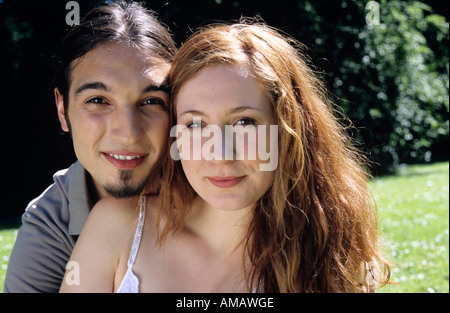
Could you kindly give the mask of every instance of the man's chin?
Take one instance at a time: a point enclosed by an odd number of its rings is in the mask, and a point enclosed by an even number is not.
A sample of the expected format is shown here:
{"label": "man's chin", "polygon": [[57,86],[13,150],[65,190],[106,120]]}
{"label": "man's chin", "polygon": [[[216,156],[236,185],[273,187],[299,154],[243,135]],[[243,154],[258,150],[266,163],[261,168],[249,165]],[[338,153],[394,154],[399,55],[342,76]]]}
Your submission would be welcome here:
{"label": "man's chin", "polygon": [[144,178],[142,182],[133,182],[133,170],[120,170],[119,173],[119,177],[118,182],[109,184],[105,184],[103,187],[108,194],[116,198],[128,198],[140,195],[146,186],[148,180]]}
{"label": "man's chin", "polygon": [[145,182],[138,185],[121,184],[115,185],[110,185],[108,184],[103,186],[106,192],[113,197],[121,199],[122,198],[128,198],[140,195],[144,189],[146,185],[146,182]]}

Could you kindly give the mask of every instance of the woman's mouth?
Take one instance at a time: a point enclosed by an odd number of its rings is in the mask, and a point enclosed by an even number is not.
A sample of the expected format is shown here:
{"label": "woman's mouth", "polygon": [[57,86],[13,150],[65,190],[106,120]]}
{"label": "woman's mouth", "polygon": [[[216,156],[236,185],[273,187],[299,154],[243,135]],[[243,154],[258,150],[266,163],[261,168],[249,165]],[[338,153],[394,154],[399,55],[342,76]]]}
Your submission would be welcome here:
{"label": "woman's mouth", "polygon": [[229,188],[234,186],[240,183],[245,177],[246,176],[238,176],[240,177],[232,176],[226,176],[220,177],[217,176],[213,177],[206,177],[209,181],[212,184],[217,187],[222,188]]}

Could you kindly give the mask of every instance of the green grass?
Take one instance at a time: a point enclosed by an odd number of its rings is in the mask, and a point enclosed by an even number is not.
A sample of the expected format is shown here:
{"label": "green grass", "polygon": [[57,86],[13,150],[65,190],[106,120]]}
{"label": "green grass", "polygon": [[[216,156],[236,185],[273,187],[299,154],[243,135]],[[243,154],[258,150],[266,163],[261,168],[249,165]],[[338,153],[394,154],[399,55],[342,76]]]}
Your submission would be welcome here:
{"label": "green grass", "polygon": [[17,235],[17,228],[10,225],[9,221],[5,226],[0,223],[0,292],[3,292],[4,282],[5,276],[10,254]]}
{"label": "green grass", "polygon": [[399,168],[397,175],[373,180],[370,184],[376,199],[378,207],[381,237],[384,242],[388,257],[392,263],[392,281],[396,282],[399,286],[389,285],[379,291],[384,292],[449,292],[449,162],[426,165],[418,165]]}
{"label": "green grass", "polygon": [[[374,179],[370,184],[376,199],[379,213],[380,235],[385,245],[386,254],[393,264],[391,279],[399,285],[387,285],[379,292],[391,293],[408,292],[449,292],[449,162],[426,165],[416,165],[399,168],[397,175]],[[10,228],[0,222],[0,293],[3,289],[3,284],[10,253],[17,234],[17,227]]]}

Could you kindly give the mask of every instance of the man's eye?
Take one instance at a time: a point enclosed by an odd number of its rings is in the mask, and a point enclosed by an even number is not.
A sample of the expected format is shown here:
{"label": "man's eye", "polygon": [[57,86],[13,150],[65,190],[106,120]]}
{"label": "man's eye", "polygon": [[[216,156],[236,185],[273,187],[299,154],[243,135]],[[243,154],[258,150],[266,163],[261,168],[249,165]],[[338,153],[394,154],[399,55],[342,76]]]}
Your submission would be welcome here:
{"label": "man's eye", "polygon": [[94,97],[96,98],[92,98],[87,101],[87,103],[100,104],[105,104],[107,103],[105,99],[98,97]]}
{"label": "man's eye", "polygon": [[143,103],[143,105],[160,105],[165,106],[165,102],[161,99],[157,98],[148,98],[150,99],[146,99]]}

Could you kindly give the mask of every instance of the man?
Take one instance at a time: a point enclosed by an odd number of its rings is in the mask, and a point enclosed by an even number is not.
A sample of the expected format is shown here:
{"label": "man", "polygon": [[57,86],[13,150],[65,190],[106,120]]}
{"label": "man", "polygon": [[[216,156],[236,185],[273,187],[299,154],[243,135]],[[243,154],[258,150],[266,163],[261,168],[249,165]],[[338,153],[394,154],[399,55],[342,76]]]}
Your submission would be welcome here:
{"label": "man", "polygon": [[164,153],[168,129],[168,114],[166,108],[169,100],[166,77],[176,48],[168,30],[158,22],[152,14],[136,3],[114,3],[94,9],[76,26],[72,29],[64,40],[61,65],[55,79],[55,98],[58,116],[63,130],[71,134],[78,161],[67,169],[54,174],[54,183],[37,198],[30,202],[22,218],[23,224],[19,231],[9,262],[4,288],[4,292],[58,292],[72,249],[92,207],[98,200],[108,195],[119,198],[130,198],[139,195],[144,189],[151,190],[151,182],[158,183],[159,165],[160,156]]}

